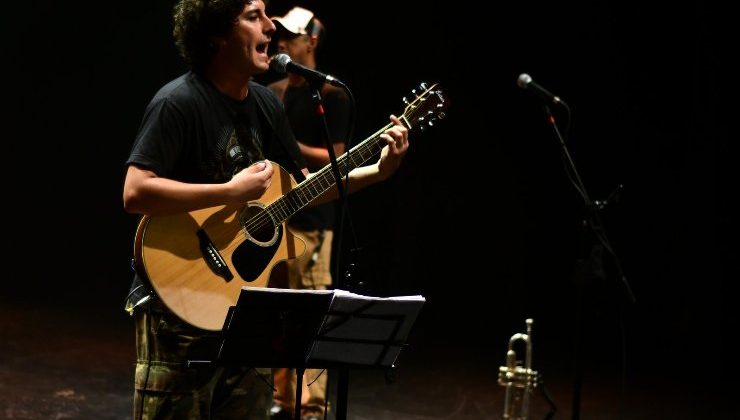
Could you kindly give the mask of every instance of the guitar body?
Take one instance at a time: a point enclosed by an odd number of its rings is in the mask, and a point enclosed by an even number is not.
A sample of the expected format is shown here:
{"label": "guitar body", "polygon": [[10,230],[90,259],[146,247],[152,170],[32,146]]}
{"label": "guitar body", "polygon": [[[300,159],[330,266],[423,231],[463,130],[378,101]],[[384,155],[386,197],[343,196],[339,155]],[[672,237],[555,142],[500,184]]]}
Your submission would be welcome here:
{"label": "guitar body", "polygon": [[272,217],[264,211],[265,206],[289,192],[296,184],[291,175],[283,168],[273,162],[275,169],[270,187],[259,200],[236,206],[218,206],[175,215],[143,217],[137,229],[134,250],[138,272],[146,277],[165,305],[184,321],[201,329],[218,331],[222,329],[229,307],[235,305],[243,286],[266,287],[274,266],[280,262],[300,256],[306,249],[304,241],[289,230],[284,223],[275,224]]}

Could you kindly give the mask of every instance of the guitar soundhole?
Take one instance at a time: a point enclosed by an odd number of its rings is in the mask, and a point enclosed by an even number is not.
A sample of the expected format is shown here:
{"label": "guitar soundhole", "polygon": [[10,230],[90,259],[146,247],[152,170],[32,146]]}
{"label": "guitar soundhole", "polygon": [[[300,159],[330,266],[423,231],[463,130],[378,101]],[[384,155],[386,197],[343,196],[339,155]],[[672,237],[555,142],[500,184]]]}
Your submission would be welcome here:
{"label": "guitar soundhole", "polygon": [[277,237],[277,229],[273,221],[268,212],[264,210],[260,203],[250,203],[242,212],[240,216],[240,222],[248,237],[252,238],[256,242],[265,245],[269,245],[273,243]]}

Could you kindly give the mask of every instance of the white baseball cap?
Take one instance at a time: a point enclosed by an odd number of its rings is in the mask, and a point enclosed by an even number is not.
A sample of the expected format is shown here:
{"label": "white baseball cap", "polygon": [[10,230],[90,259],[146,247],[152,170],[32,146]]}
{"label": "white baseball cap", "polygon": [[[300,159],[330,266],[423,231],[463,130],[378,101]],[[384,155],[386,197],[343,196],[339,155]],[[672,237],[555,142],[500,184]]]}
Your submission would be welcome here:
{"label": "white baseball cap", "polygon": [[283,16],[272,17],[271,19],[289,32],[296,35],[304,35],[308,34],[308,27],[314,17],[314,13],[302,7],[294,7]]}

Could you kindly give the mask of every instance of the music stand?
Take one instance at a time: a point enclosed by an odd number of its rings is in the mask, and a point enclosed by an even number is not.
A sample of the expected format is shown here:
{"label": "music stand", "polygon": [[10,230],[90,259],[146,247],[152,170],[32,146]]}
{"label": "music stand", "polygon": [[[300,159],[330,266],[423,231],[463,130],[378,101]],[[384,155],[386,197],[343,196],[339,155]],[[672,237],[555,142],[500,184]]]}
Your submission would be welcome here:
{"label": "music stand", "polygon": [[[248,287],[244,286],[235,306],[229,309],[222,332],[222,343],[216,363],[260,367],[284,367],[296,369],[297,383],[296,390],[295,419],[299,420],[303,373],[306,368],[326,369],[340,367],[392,367],[400,352],[425,300],[422,296],[409,296],[382,298],[359,295],[341,290],[306,290]],[[337,404],[337,420],[346,419],[346,390],[340,390],[343,394]]]}

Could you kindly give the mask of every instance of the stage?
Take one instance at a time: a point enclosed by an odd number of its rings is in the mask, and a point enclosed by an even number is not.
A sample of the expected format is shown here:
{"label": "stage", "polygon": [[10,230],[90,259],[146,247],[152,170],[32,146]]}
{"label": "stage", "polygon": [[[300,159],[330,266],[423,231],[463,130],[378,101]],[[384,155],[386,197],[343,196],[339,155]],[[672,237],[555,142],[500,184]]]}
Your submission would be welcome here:
{"label": "stage", "polygon": [[[409,150],[399,170],[388,180],[350,195],[347,223],[334,234],[343,270],[356,262],[358,276],[374,296],[423,295],[427,300],[389,384],[383,371],[351,371],[348,412],[350,419],[499,419],[503,414],[504,388],[496,382],[512,334],[524,332],[524,319],[533,318],[533,368],[540,372],[557,410],[552,419],[737,419],[740,415],[733,392],[740,366],[734,336],[740,328],[737,306],[739,213],[735,82],[737,15],[712,2],[697,1],[675,6],[630,2],[491,4],[487,13],[455,4],[411,1],[340,6],[332,2],[306,1],[329,28],[320,68],[346,82],[356,100],[353,146],[387,124],[389,113],[399,114],[419,82],[438,83],[451,103],[445,118],[426,131],[411,130]],[[139,215],[124,212],[122,194],[125,166],[147,105],[160,87],[187,71],[172,38],[172,0],[96,4],[92,18],[89,4],[13,2],[6,13],[8,38],[3,163],[6,269],[0,300],[0,419],[130,419],[133,410],[134,324],[122,307],[131,284],[133,245]],[[524,74],[569,105],[549,104],[565,140],[562,144],[545,110],[546,102],[516,84]],[[609,240],[584,240],[583,215],[597,213]],[[530,419],[545,419],[550,407],[542,393],[534,393]],[[271,13],[283,13],[295,2],[271,2]],[[575,166],[592,201],[573,185]]]}
{"label": "stage", "polygon": [[[134,333],[132,320],[121,308],[96,305],[79,305],[16,303],[3,302],[0,306],[0,329],[3,338],[0,351],[0,419],[130,419],[132,412],[134,349]],[[351,370],[347,419],[358,420],[424,420],[447,419],[469,420],[500,419],[503,412],[504,388],[497,384],[498,367],[503,365],[508,337],[491,337],[490,343],[473,345],[444,340],[431,332],[435,326],[421,324],[413,332],[408,345],[399,358],[395,372],[359,369]],[[667,375],[657,360],[655,370],[627,371],[625,377],[616,366],[598,366],[590,364],[584,368],[580,418],[608,420],[739,418],[738,406],[731,403],[729,387],[713,386],[702,381],[700,366],[704,361],[698,354],[696,359]],[[571,359],[554,360],[549,355],[535,353],[533,368],[543,376],[545,386],[557,409],[552,419],[572,419],[573,373]],[[552,408],[540,390],[535,390],[530,406],[530,420],[544,419]],[[536,325],[532,335],[534,353],[546,345],[537,342]]]}

